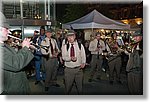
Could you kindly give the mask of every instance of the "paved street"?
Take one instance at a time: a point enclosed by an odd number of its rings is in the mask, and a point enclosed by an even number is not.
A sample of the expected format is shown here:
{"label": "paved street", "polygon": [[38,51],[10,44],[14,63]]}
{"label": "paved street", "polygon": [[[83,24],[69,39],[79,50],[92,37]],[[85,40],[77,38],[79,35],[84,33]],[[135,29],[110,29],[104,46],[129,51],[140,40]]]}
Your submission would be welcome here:
{"label": "paved street", "polygon": [[[90,71],[88,70],[91,70],[87,68],[84,72],[84,81],[83,86],[84,86],[83,90],[83,94],[86,95],[125,95],[129,94],[127,86],[126,76],[124,72],[122,70],[121,78],[122,84],[120,84],[116,82],[113,83],[113,85],[109,84],[108,77],[104,71],[102,74],[102,79],[100,81],[96,79],[95,78],[92,82],[88,82],[88,76]],[[44,82],[42,80],[39,84],[35,85],[34,82],[35,84],[35,77],[29,78],[31,89],[31,94],[41,94],[42,96],[42,94],[46,95],[44,94],[51,95],[65,95],[65,87],[63,83],[63,75],[58,75],[58,85],[59,83],[60,87],[51,86],[48,92],[45,92]],[[74,84],[71,94],[76,96],[77,92],[75,85]]]}

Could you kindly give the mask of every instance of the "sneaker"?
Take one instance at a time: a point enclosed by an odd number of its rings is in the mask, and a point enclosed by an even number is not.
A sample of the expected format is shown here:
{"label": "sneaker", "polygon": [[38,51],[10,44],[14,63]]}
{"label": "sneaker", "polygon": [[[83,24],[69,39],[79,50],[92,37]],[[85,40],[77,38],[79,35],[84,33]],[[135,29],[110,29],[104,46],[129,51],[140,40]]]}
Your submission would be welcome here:
{"label": "sneaker", "polygon": [[112,86],[113,82],[113,81],[109,81],[109,82]]}
{"label": "sneaker", "polygon": [[105,74],[107,75],[105,76],[109,78],[109,74]]}
{"label": "sneaker", "polygon": [[35,84],[36,85],[41,81],[36,81]]}
{"label": "sneaker", "polygon": [[92,79],[89,79],[88,82],[92,82]]}
{"label": "sneaker", "polygon": [[35,76],[36,75],[32,73],[31,76]]}
{"label": "sneaker", "polygon": [[105,68],[102,68],[102,71],[105,72],[106,71]]}
{"label": "sneaker", "polygon": [[117,81],[118,84],[122,84],[122,82],[121,81]]}
{"label": "sneaker", "polygon": [[45,91],[48,91],[49,87],[45,87]]}
{"label": "sneaker", "polygon": [[102,79],[98,77],[95,79],[100,80]]}
{"label": "sneaker", "polygon": [[55,84],[51,86],[60,87],[60,85],[59,84]]}

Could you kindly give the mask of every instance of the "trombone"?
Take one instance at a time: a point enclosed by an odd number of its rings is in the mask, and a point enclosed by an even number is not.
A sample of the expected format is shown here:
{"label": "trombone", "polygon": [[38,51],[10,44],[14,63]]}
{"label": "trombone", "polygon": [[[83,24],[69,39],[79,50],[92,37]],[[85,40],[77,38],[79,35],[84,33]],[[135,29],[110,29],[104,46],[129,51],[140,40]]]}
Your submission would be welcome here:
{"label": "trombone", "polygon": [[[42,48],[45,50],[46,50],[47,53],[49,49],[49,46],[47,46],[37,45],[32,42],[29,43],[37,48],[37,49]],[[8,34],[8,37],[10,37],[20,41],[24,41],[23,40],[19,38]]]}

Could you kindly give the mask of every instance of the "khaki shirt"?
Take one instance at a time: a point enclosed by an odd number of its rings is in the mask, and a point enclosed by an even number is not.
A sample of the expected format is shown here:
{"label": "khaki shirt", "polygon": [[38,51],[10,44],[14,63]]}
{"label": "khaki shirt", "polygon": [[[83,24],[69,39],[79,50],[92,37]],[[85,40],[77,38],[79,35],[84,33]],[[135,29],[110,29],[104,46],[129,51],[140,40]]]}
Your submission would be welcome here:
{"label": "khaki shirt", "polygon": [[[50,45],[50,41],[48,40],[50,40],[47,36],[45,39],[45,41],[44,39],[41,43],[42,46],[46,46],[49,47],[48,52],[46,52],[46,50],[42,48],[41,49],[42,54],[44,55],[48,55],[49,53],[49,57],[52,57],[51,46]],[[57,51],[59,54],[60,51],[58,47],[58,45],[55,39],[51,38],[51,42],[53,47],[54,51]]]}
{"label": "khaki shirt", "polygon": [[17,52],[16,53],[15,49],[7,45],[5,46],[7,47],[2,47],[2,45],[0,46],[3,53],[2,60],[1,60],[2,62],[3,80],[4,78],[3,83],[4,84],[3,89],[4,93],[9,94],[16,94],[18,95],[29,94],[30,89],[29,84],[27,79],[26,74],[24,70],[24,67],[28,65],[30,61],[34,58],[34,56],[31,52],[27,47],[24,47]]}
{"label": "khaki shirt", "polygon": [[77,67],[81,65],[81,64],[85,64],[86,63],[86,59],[85,50],[82,44],[81,45],[81,50],[80,50],[77,42],[74,42],[75,57],[77,57],[77,61],[75,62],[71,61],[70,52],[71,45],[69,42],[69,48],[67,52],[67,45],[65,44],[62,45],[62,57],[65,62],[65,66],[71,68]]}
{"label": "khaki shirt", "polygon": [[98,40],[96,39],[94,39],[94,40],[90,42],[89,49],[90,52],[91,50],[91,54],[98,54],[98,53],[99,52],[100,55],[101,53],[102,55],[103,50],[107,49],[108,53],[112,52],[110,50],[110,49],[107,44],[105,45],[104,41],[100,40],[100,46],[101,46],[103,47],[99,49],[99,51],[97,51],[96,52]]}

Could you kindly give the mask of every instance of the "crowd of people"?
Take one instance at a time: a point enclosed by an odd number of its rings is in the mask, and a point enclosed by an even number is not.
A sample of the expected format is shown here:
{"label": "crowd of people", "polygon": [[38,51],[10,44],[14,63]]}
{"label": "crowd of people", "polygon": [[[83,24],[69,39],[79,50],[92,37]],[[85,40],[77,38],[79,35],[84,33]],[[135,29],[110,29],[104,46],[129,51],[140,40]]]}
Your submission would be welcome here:
{"label": "crowd of people", "polygon": [[[83,88],[84,82],[83,84],[84,68],[90,67],[90,72],[88,81],[92,83],[95,73],[97,73],[96,80],[102,80],[101,76],[102,71],[107,71],[109,78],[109,83],[112,85],[116,79],[117,84],[122,84],[122,81],[120,77],[121,71],[123,66],[125,64],[128,81],[128,86],[130,94],[143,94],[143,79],[142,81],[143,67],[142,63],[143,57],[143,49],[142,38],[138,41],[132,42],[127,42],[123,35],[123,37],[118,39],[118,35],[116,32],[112,32],[110,38],[106,37],[102,38],[103,32],[96,32],[94,38],[90,41],[83,41],[77,38],[75,30],[69,30],[66,34],[64,38],[59,34],[54,39],[51,29],[47,29],[43,26],[40,27],[40,32],[34,30],[34,34],[32,39],[25,38],[17,47],[13,48],[12,44],[13,38],[8,38],[9,28],[8,22],[6,22],[6,19],[2,13],[0,13],[3,22],[0,26],[0,31],[2,32],[0,36],[0,46],[3,52],[3,70],[4,74],[3,81],[3,90],[2,94],[30,94],[30,90],[28,80],[29,77],[35,74],[36,79],[35,81],[35,85],[39,84],[42,80],[45,84],[45,91],[49,90],[50,86],[61,87],[57,82],[57,74],[61,67],[61,70],[64,76],[65,90],[66,94],[70,94],[74,83],[76,84],[78,94],[83,94]],[[30,40],[35,44],[31,46]]]}

